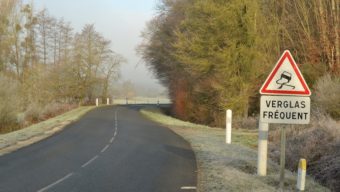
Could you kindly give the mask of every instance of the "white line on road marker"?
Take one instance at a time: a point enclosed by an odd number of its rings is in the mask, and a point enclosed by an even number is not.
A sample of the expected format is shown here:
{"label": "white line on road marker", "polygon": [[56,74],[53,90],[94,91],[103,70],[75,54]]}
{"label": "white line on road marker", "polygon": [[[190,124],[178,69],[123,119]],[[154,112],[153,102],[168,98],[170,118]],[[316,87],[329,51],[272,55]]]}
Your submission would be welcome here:
{"label": "white line on road marker", "polygon": [[96,159],[98,158],[98,155],[97,155],[91,159],[87,162],[81,166],[83,168],[87,166],[91,163]]}
{"label": "white line on road marker", "polygon": [[196,187],[194,186],[185,186],[181,187],[181,190],[196,190]]}
{"label": "white line on road marker", "polygon": [[108,149],[109,145],[106,145],[101,151],[102,154],[104,152]]}
{"label": "white line on road marker", "polygon": [[115,120],[114,135],[112,139],[111,140],[113,141],[109,141],[112,143],[118,133],[118,122],[117,113],[117,109],[115,112],[115,118],[114,116]]}
{"label": "white line on road marker", "polygon": [[110,140],[110,143],[114,143],[113,142],[115,138],[116,137],[112,137]]}
{"label": "white line on road marker", "polygon": [[73,173],[70,173],[68,174],[62,178],[51,184],[37,191],[38,192],[43,192],[62,182],[67,179],[73,175]]}

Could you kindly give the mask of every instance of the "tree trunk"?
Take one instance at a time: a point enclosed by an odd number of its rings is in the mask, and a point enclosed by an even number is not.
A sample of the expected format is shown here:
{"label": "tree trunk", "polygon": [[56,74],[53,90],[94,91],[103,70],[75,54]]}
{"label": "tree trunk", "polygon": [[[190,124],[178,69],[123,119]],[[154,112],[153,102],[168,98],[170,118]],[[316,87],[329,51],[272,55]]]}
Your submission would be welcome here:
{"label": "tree trunk", "polygon": [[323,49],[323,53],[325,54],[328,67],[330,71],[333,71],[334,65],[333,66],[332,55],[331,50],[329,50],[330,46],[329,47],[329,42],[327,38],[327,31],[326,16],[324,10],[324,5],[322,0],[318,0],[319,12],[319,17],[320,21],[319,26],[321,34],[321,45]]}
{"label": "tree trunk", "polygon": [[335,45],[335,60],[334,73],[339,74],[340,72],[340,50],[339,27],[339,17],[340,1],[338,0],[332,0],[332,14],[334,22],[334,27]]}

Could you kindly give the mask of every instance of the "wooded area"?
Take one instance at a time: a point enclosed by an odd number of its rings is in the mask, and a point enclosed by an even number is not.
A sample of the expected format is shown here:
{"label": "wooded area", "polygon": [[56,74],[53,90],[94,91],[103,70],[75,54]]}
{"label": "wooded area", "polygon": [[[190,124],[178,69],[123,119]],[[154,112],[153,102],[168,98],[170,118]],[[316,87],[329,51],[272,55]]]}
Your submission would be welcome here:
{"label": "wooded area", "polygon": [[[302,126],[296,126],[287,129],[286,167],[295,172],[300,158],[306,158],[308,163],[308,173],[333,191],[340,191],[340,169],[339,156],[340,136],[339,127],[340,111],[340,43],[339,34],[340,0],[281,0],[275,1],[261,0],[162,0],[158,8],[158,13],[149,23],[147,29],[143,32],[144,42],[139,46],[138,50],[149,67],[169,90],[171,99],[173,103],[173,114],[184,120],[221,127],[225,125],[225,109],[232,109],[234,114],[233,123],[233,128],[257,129],[260,93],[259,89],[284,50],[290,50],[309,86],[312,90],[311,101],[311,124]],[[280,129],[272,123],[269,133],[269,156],[279,163],[280,139]]]}
{"label": "wooded area", "polygon": [[97,32],[93,24],[85,25],[81,32],[75,32],[69,22],[55,18],[49,14],[47,10],[36,11],[33,4],[27,5],[18,0],[0,0],[0,115],[0,130],[9,131],[46,118],[69,108],[75,105],[93,103],[95,97],[109,97],[112,80],[118,78],[118,67],[125,60],[122,56],[114,52],[110,47],[111,42]]}
{"label": "wooded area", "polygon": [[[147,28],[143,33],[144,41],[138,49],[146,62],[156,75],[170,91],[170,96],[174,104],[174,112],[179,118],[216,126],[224,126],[225,109],[232,109],[235,114],[240,117],[252,116],[258,113],[259,97],[258,90],[283,51],[287,49],[291,51],[309,85],[313,88],[312,93],[321,92],[314,88],[315,83],[323,76],[329,74],[331,81],[338,82],[340,71],[339,21],[340,15],[339,0],[304,0],[290,1],[282,0],[278,1],[258,0],[163,0],[158,7],[158,14],[149,23]],[[336,118],[340,115],[340,96],[331,101],[335,107],[319,105]]]}

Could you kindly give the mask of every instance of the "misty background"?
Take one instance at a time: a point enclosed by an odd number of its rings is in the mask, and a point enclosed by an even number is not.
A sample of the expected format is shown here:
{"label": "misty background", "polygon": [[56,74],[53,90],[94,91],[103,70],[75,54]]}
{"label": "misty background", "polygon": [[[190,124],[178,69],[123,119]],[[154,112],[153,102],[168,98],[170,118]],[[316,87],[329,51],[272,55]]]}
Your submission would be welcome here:
{"label": "misty background", "polygon": [[[136,47],[142,42],[141,33],[146,27],[146,23],[151,20],[155,13],[156,7],[158,0],[145,0],[141,1],[135,0],[102,0],[98,1],[88,0],[57,0],[33,0],[34,10],[39,11],[46,8],[50,14],[57,18],[62,18],[66,21],[71,23],[74,28],[74,32],[80,32],[85,24],[94,24],[96,30],[106,38],[112,41],[112,50],[123,56],[127,61],[120,66],[120,77],[118,81],[113,83],[115,87],[120,87],[125,82],[130,81],[134,86],[137,96],[148,96],[152,97],[162,95],[166,95],[166,90],[148,69],[136,52]],[[24,3],[30,3],[33,1],[25,0]]]}

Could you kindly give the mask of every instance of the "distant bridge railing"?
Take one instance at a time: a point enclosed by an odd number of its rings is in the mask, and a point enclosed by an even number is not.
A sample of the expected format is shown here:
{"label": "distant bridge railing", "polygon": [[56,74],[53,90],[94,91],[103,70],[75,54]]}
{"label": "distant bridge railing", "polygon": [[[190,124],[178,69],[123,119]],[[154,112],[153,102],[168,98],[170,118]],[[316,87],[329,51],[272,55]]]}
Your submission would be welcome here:
{"label": "distant bridge railing", "polygon": [[163,98],[143,97],[136,97],[134,98],[127,98],[129,99],[121,98],[116,98],[111,99],[110,104],[144,104],[171,104],[171,100],[167,98]]}

